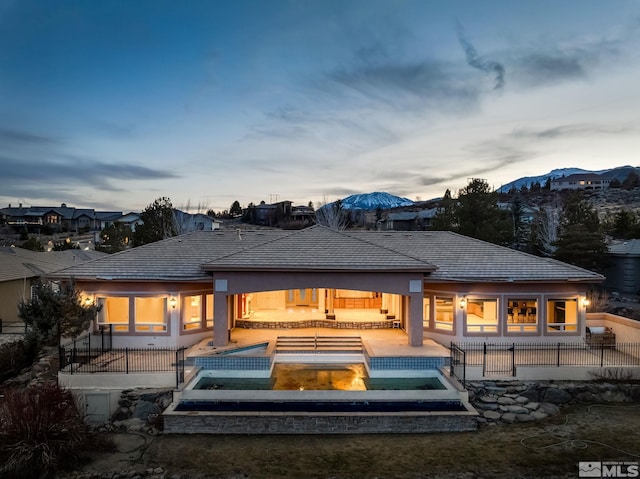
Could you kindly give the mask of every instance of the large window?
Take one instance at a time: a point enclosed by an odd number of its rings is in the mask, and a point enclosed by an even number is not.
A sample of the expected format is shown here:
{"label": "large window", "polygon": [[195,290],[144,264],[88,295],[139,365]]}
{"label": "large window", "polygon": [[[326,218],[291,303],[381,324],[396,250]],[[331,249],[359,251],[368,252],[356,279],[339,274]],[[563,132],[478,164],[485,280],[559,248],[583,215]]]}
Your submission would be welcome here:
{"label": "large window", "polygon": [[507,301],[507,333],[533,333],[537,332],[538,318],[538,314],[537,299],[509,298]]}
{"label": "large window", "polygon": [[167,302],[166,298],[150,297],[135,297],[135,332],[167,332]]}
{"label": "large window", "polygon": [[453,322],[454,318],[453,301],[453,297],[436,297],[435,306],[435,320],[434,325],[435,329],[449,331],[453,331]]}
{"label": "large window", "polygon": [[199,330],[213,327],[213,294],[197,294],[193,295],[184,296],[182,300],[182,331],[188,331]]}
{"label": "large window", "polygon": [[468,333],[498,333],[498,303],[497,299],[470,299],[467,301],[466,328]]}
{"label": "large window", "polygon": [[577,299],[553,299],[547,301],[547,332],[573,332],[577,331],[578,317],[578,303]]}
{"label": "large window", "polygon": [[430,319],[431,313],[430,309],[431,303],[431,298],[429,297],[424,297],[423,300],[423,328],[430,328]]}
{"label": "large window", "polygon": [[98,315],[98,325],[111,325],[114,332],[129,332],[129,297],[105,297],[98,299],[98,304],[102,307]]}

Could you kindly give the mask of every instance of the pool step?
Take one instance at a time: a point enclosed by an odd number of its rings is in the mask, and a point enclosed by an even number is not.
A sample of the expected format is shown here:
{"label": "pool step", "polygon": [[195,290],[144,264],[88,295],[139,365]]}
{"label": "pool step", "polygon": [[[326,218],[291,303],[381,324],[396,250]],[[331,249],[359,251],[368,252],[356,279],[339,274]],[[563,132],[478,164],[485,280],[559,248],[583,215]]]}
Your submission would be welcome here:
{"label": "pool step", "polygon": [[276,353],[294,353],[337,352],[362,353],[362,339],[358,336],[353,337],[347,336],[285,336],[277,338],[276,349]]}

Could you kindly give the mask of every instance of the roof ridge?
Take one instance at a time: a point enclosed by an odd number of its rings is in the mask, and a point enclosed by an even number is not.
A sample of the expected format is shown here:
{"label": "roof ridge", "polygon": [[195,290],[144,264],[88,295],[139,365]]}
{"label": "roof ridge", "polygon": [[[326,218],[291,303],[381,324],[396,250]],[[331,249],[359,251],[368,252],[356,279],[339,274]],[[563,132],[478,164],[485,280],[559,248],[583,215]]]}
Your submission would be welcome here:
{"label": "roof ridge", "polygon": [[[373,242],[364,239],[356,238],[351,234],[345,232],[345,235],[349,237],[371,245],[376,247],[381,248],[417,261],[424,264],[438,269],[438,266],[432,263],[428,262],[421,258],[399,251],[384,245],[377,244]],[[405,232],[393,232],[395,233],[408,234]]]}

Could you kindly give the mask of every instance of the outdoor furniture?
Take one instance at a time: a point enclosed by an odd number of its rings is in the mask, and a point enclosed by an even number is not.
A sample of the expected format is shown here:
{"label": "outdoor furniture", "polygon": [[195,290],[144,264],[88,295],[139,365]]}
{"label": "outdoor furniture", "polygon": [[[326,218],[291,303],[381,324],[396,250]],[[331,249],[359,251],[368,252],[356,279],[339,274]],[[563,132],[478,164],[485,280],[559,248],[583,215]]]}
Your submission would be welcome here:
{"label": "outdoor furniture", "polygon": [[613,332],[609,327],[601,326],[592,326],[586,328],[586,337],[585,339],[587,344],[592,347],[600,347],[615,348],[616,340],[616,336]]}

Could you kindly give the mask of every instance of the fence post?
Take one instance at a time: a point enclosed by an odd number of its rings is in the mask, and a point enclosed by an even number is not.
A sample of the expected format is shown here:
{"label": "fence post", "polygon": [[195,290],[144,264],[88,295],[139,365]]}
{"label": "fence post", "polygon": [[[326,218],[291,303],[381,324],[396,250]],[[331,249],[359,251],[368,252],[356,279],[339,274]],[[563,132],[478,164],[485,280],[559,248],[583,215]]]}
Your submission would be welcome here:
{"label": "fence post", "polygon": [[128,348],[125,348],[125,366],[126,374],[130,373],[129,372],[129,363]]}
{"label": "fence post", "polygon": [[600,363],[600,367],[603,367],[604,361],[604,349],[605,351],[604,344],[604,340],[601,344],[601,354]]}
{"label": "fence post", "polygon": [[561,347],[561,343],[558,343],[557,346],[557,367],[560,367],[560,363],[561,351],[560,353]]}
{"label": "fence post", "polygon": [[515,377],[516,375],[515,355],[515,343],[516,342],[512,343],[512,350],[511,348],[512,356],[512,376]]}
{"label": "fence post", "polygon": [[487,351],[487,347],[486,343],[483,343],[483,374],[482,372],[483,378],[486,374],[486,369]]}
{"label": "fence post", "polygon": [[2,325],[3,327],[2,323],[3,321],[1,317],[0,319],[0,333],[2,333]]}
{"label": "fence post", "polygon": [[452,340],[450,343],[450,375],[451,377],[455,377],[454,366],[454,344]]}

